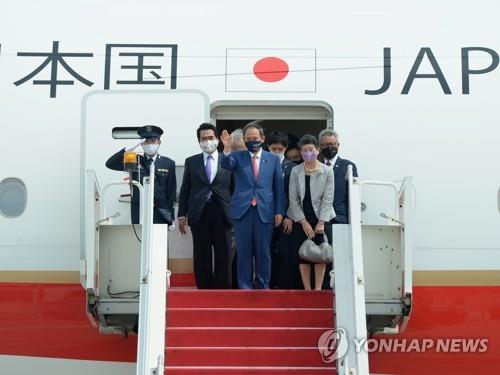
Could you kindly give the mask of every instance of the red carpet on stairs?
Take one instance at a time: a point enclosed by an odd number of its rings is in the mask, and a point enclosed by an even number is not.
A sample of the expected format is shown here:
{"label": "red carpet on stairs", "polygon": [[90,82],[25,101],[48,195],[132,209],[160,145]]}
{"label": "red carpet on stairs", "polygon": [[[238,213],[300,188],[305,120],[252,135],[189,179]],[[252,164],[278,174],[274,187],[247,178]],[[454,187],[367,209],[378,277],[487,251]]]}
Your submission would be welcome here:
{"label": "red carpet on stairs", "polygon": [[203,290],[175,288],[169,290],[167,298],[166,367],[167,374],[175,375],[188,374],[301,374],[335,374],[334,365],[324,363],[317,348],[318,339],[324,331],[333,328],[334,320],[332,293],[328,291],[314,292],[282,290]]}

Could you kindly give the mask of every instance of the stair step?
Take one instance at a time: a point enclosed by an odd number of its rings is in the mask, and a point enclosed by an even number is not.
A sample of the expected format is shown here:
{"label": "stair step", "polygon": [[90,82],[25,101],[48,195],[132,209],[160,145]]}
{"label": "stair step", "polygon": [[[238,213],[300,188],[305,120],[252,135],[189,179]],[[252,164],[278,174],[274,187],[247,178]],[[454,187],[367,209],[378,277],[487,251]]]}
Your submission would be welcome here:
{"label": "stair step", "polygon": [[167,330],[166,342],[168,347],[213,347],[242,346],[265,347],[282,347],[286,346],[299,347],[313,347],[317,345],[318,340],[322,333],[331,328],[325,327],[321,328],[297,328],[289,327],[285,328],[263,327],[173,327],[168,327]]}
{"label": "stair step", "polygon": [[291,309],[275,308],[263,309],[255,308],[168,308],[167,317],[167,326],[170,327],[311,327],[333,327],[334,319],[334,313],[332,309],[289,308]]}
{"label": "stair step", "polygon": [[[182,287],[195,287],[196,284],[195,281],[194,273],[172,273],[170,279],[170,284],[171,288]],[[170,294],[170,289],[169,292]]]}
{"label": "stair step", "polygon": [[222,366],[218,367],[212,366],[166,366],[166,374],[173,375],[204,375],[227,374],[236,375],[240,374],[245,375],[274,375],[290,373],[294,375],[329,375],[336,374],[336,369],[333,367],[326,368],[320,367],[274,367],[270,366],[260,367],[256,366],[252,367]]}
{"label": "stair step", "polygon": [[271,308],[333,308],[333,295],[331,291],[314,291],[292,290],[207,290],[185,289],[170,289],[168,295],[168,307],[175,308],[191,308],[200,307],[207,308],[214,307],[227,308],[225,307],[239,308],[248,307]]}
{"label": "stair step", "polygon": [[168,361],[168,366],[256,366],[309,367],[330,367],[331,365],[323,362],[317,347],[297,347],[275,348],[253,347],[224,347],[210,348],[202,347],[194,348],[168,347],[165,354]]}
{"label": "stair step", "polygon": [[167,302],[167,323],[165,356],[168,364],[166,370],[169,375],[238,374],[246,374],[275,375],[288,373],[310,375],[335,374],[334,364],[324,364],[317,348],[318,338],[327,330],[334,326],[333,295],[331,291],[264,290],[200,290],[188,288],[173,288],[168,291]]}

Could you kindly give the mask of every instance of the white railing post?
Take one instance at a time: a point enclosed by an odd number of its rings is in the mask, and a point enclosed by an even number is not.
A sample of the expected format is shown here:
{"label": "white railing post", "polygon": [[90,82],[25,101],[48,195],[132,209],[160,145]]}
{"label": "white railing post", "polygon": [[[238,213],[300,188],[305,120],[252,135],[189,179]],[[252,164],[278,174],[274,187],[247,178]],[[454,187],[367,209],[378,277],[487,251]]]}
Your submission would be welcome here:
{"label": "white railing post", "polygon": [[84,219],[84,240],[85,246],[81,256],[81,283],[84,289],[88,290],[89,289],[95,293],[95,272],[97,244],[96,241],[96,222],[101,219],[101,192],[96,175],[94,170],[87,170],[86,173],[85,196],[84,200],[85,204]]}
{"label": "white railing post", "polygon": [[[364,277],[361,229],[361,209],[360,184],[352,175],[352,166],[348,166],[347,176],[349,191],[349,214],[350,224],[337,224],[333,226],[334,256],[335,296],[336,328],[344,330],[346,336],[340,339],[348,340],[343,346],[347,345],[347,353],[337,360],[337,372],[341,375],[369,375],[368,354],[362,347],[358,351],[355,342],[364,342],[367,338],[366,315]],[[343,347],[342,341],[338,347]],[[345,353],[336,353],[340,356]]]}
{"label": "white railing post", "polygon": [[[403,275],[403,291],[402,295],[405,308],[410,309],[412,302],[412,292],[413,284],[412,280],[413,272],[413,245],[412,241],[413,235],[413,222],[415,199],[412,177],[406,177],[403,181],[398,197],[399,203],[400,217],[403,224],[402,227],[402,253]],[[406,328],[409,321],[409,310],[403,317],[400,331],[403,332]]]}
{"label": "white railing post", "polygon": [[[151,172],[148,177],[144,177],[144,189],[142,231],[140,286],[139,315],[137,359],[136,375],[164,375],[164,359],[166,316],[165,310],[166,304],[166,275],[167,253],[166,249],[168,231],[166,225],[159,225],[155,228],[153,221],[154,189],[155,172]],[[154,161],[150,167],[150,171],[155,171]]]}

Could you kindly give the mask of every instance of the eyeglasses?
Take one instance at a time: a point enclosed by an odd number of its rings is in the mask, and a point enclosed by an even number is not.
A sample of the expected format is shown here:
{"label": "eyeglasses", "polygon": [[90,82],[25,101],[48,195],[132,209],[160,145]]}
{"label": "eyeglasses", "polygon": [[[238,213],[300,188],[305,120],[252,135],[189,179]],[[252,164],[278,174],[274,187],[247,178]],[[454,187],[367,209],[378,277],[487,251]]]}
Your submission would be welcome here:
{"label": "eyeglasses", "polygon": [[334,147],[338,146],[338,143],[336,142],[333,142],[325,144],[320,144],[320,147],[324,148],[329,147]]}

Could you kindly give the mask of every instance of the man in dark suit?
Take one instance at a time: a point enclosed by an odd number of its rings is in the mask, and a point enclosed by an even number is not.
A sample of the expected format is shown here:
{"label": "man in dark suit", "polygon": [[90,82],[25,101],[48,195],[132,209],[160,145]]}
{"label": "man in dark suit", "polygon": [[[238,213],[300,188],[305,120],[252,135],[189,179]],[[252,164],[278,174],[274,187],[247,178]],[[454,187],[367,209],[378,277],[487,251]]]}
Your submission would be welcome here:
{"label": "man in dark suit", "polygon": [[[224,145],[224,157],[221,163],[222,167],[233,172],[235,185],[230,208],[230,213],[235,225],[235,234],[237,253],[237,274],[239,287],[243,289],[253,289],[251,288],[265,289],[269,288],[271,266],[270,243],[274,228],[281,224],[284,213],[284,197],[283,174],[279,157],[263,150],[262,145],[265,139],[263,130],[258,121],[254,121],[244,127],[243,132],[247,151],[231,152],[231,145],[230,136],[225,133],[221,138]],[[254,281],[254,260],[255,262],[255,284]]]}
{"label": "man in dark suit", "polygon": [[[155,173],[154,202],[153,222],[156,224],[165,224],[172,225],[175,219],[174,204],[176,197],[176,185],[175,162],[171,159],[167,157],[159,155],[157,151],[161,144],[160,138],[163,133],[162,129],[156,126],[148,125],[138,129],[137,132],[142,141],[131,147],[121,149],[107,160],[106,165],[109,169],[120,171],[124,171],[124,155],[126,151],[134,151],[137,147],[141,145],[144,151],[144,156],[138,154],[138,170],[132,173],[132,178],[142,184],[144,176],[149,176],[151,163],[154,159]],[[133,187],[131,202],[131,216],[133,225],[140,223],[139,213],[140,209],[139,204],[140,193],[138,187]]]}
{"label": "man in dark suit", "polygon": [[[292,229],[293,223],[290,219],[284,217],[283,224],[275,229],[271,243],[271,275],[270,288],[275,289],[279,288],[286,289],[292,289],[294,284],[293,282],[294,278],[299,282],[300,278],[297,264],[295,268],[292,264],[291,249],[291,238],[290,234]],[[288,194],[291,169],[297,164],[285,158],[285,153],[289,143],[289,138],[287,134],[281,131],[276,131],[269,134],[268,143],[269,151],[279,157],[284,179],[285,213],[288,208]]]}
{"label": "man in dark suit", "polygon": [[197,130],[197,135],[202,153],[191,156],[186,159],[183,179],[180,191],[178,215],[179,230],[182,234],[186,234],[186,224],[190,225],[193,239],[193,259],[196,284],[199,289],[205,289],[209,288],[224,289],[231,288],[232,273],[231,268],[231,234],[232,222],[229,216],[229,207],[231,196],[231,172],[220,167],[222,156],[217,152],[218,138],[216,127],[208,123],[202,123]]}
{"label": "man in dark suit", "polygon": [[341,158],[338,153],[340,145],[338,139],[338,135],[334,130],[326,129],[319,133],[320,148],[321,154],[319,157],[319,161],[332,168],[333,168],[335,181],[334,209],[337,216],[333,219],[333,223],[343,224],[347,224],[349,215],[348,210],[348,195],[346,175],[348,165],[353,165],[353,177],[358,177],[356,165],[349,160]]}
{"label": "man in dark suit", "polygon": [[[336,216],[332,221],[333,224],[348,224],[349,215],[348,208],[348,183],[346,179],[347,169],[349,165],[353,165],[353,173],[354,177],[358,177],[356,165],[349,160],[341,158],[338,153],[340,145],[337,132],[329,129],[323,129],[319,135],[320,149],[321,153],[319,157],[319,161],[332,168],[334,172],[334,199],[333,204]],[[330,263],[327,267],[323,284],[323,288],[329,288],[330,282],[329,272],[333,269]]]}

